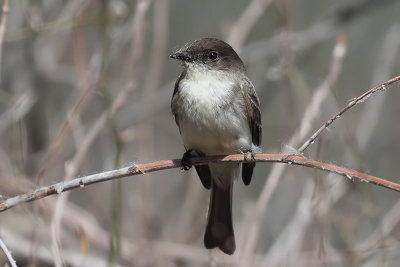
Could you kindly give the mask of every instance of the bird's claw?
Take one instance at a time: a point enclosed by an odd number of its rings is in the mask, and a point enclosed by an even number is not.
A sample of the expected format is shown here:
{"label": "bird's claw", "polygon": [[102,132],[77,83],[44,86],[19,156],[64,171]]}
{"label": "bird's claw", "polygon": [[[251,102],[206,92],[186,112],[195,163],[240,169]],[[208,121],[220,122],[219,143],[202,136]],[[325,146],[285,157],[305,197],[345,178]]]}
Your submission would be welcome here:
{"label": "bird's claw", "polygon": [[192,166],[192,164],[190,158],[192,157],[191,152],[191,150],[187,150],[183,155],[182,159],[181,160],[182,170],[186,170],[186,171],[190,169]]}
{"label": "bird's claw", "polygon": [[254,151],[247,151],[249,152],[244,152],[243,154],[245,162],[246,161],[248,161],[248,156],[250,153],[251,159],[250,157],[250,161],[255,161],[255,155]]}

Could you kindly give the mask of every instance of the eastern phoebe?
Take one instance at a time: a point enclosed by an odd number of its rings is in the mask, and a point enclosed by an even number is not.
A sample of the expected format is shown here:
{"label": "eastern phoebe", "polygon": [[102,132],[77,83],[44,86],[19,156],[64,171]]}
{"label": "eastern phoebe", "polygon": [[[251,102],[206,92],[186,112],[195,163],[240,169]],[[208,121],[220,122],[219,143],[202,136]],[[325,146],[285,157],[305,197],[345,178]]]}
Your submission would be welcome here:
{"label": "eastern phoebe", "polygon": [[[184,169],[190,169],[190,156],[223,155],[235,153],[252,154],[260,152],[261,134],[261,121],[259,100],[252,83],[246,75],[244,64],[232,47],[223,41],[213,38],[205,38],[192,42],[169,56],[179,60],[183,63],[183,70],[175,85],[171,103],[172,112],[180,131],[186,151],[182,159]],[[218,247],[226,254],[233,254],[235,250],[235,242],[232,221],[232,191],[234,179],[241,175],[245,186],[250,183],[255,164],[254,160],[244,163],[213,163],[195,166],[197,172],[204,187],[211,190],[210,204],[204,242],[206,248],[210,249]]]}

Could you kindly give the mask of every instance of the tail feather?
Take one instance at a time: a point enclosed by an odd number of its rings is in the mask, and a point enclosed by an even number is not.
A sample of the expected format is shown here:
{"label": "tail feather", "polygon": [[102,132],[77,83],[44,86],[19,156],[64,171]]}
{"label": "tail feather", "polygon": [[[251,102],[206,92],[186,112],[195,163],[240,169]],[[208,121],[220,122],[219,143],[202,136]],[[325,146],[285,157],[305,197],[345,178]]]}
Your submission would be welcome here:
{"label": "tail feather", "polygon": [[236,247],[233,227],[232,222],[232,198],[233,178],[230,186],[224,187],[219,187],[216,182],[212,179],[210,203],[207,225],[204,240],[204,244],[207,249],[210,249],[218,247],[225,253],[230,255],[234,253]]}
{"label": "tail feather", "polygon": [[251,162],[249,163],[243,163],[242,172],[242,179],[244,183],[246,186],[250,184],[253,173],[253,171],[255,166],[255,162]]}

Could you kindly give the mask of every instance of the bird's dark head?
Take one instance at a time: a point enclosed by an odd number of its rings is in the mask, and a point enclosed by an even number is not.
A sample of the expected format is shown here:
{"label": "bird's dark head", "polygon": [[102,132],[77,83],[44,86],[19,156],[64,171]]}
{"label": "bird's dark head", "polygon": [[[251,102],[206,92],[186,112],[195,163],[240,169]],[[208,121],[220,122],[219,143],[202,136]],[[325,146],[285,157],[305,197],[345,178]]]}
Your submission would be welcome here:
{"label": "bird's dark head", "polygon": [[186,68],[194,68],[198,70],[235,70],[244,71],[244,64],[232,47],[224,41],[214,38],[202,38],[204,39],[197,40],[189,44],[170,55],[171,58],[181,60]]}

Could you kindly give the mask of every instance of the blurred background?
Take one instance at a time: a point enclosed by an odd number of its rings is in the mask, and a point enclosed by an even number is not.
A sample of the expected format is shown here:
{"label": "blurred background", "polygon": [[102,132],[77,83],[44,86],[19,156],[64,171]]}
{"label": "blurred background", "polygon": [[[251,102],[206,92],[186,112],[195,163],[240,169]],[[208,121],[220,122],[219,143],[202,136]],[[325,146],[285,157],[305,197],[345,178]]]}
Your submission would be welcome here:
{"label": "blurred background", "polygon": [[[196,1],[174,0],[70,0],[19,1],[9,1],[4,33],[1,51],[0,96],[0,192],[2,200],[42,186],[120,167],[166,159],[180,158],[184,152],[179,133],[169,108],[174,84],[181,71],[179,63],[168,58],[169,54],[189,42],[204,37],[217,37],[230,43],[244,60],[261,102],[263,131],[262,146],[265,153],[294,153],[307,138],[335,113],[357,96],[390,78],[400,74],[400,2],[392,0],[308,0]],[[100,183],[15,207],[0,214],[0,236],[20,266],[397,266],[400,259],[400,209],[399,194],[384,188],[307,168],[282,164],[258,163],[251,184],[246,188],[240,180],[234,187],[233,211],[237,250],[232,257],[215,250],[211,252],[204,249],[202,240],[206,222],[209,194],[202,186],[193,169],[187,172],[175,169]],[[304,153],[309,158],[357,170],[399,183],[400,125],[399,85],[395,85],[351,109],[326,130]],[[7,264],[4,253],[0,251],[0,266]]]}

